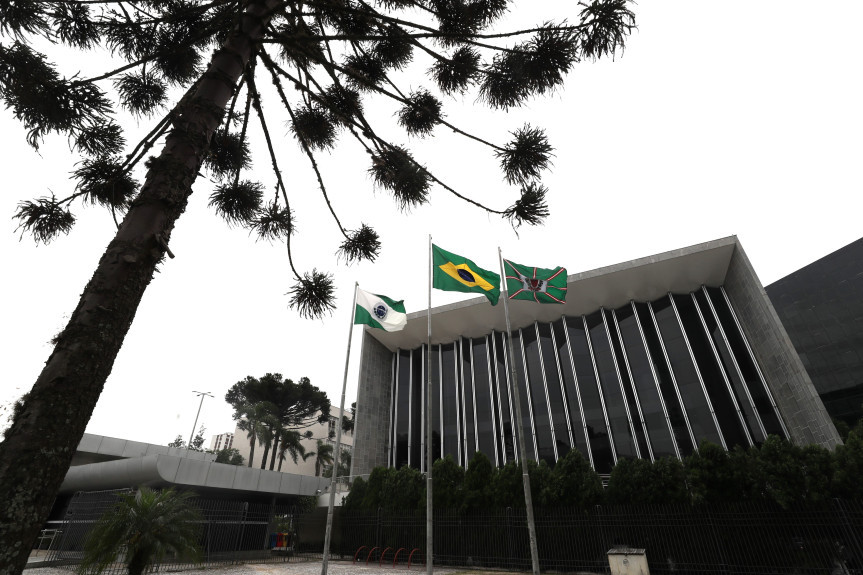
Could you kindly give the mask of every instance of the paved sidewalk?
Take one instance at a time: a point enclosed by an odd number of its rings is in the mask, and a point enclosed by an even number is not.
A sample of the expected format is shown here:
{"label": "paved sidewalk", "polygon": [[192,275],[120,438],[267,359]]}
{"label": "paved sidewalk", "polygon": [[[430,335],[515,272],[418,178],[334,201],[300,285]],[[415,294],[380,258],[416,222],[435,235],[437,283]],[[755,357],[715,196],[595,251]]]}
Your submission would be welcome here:
{"label": "paved sidewalk", "polygon": [[[322,566],[320,561],[301,562],[269,563],[220,566],[204,569],[191,569],[182,571],[183,575],[321,575]],[[417,565],[408,570],[402,565],[398,567],[358,564],[354,564],[349,561],[330,561],[328,565],[328,575],[422,575],[426,573],[425,565]],[[26,570],[25,575],[70,575],[70,571],[54,567],[30,568]],[[436,575],[444,575],[456,573],[459,569],[438,567],[433,570]]]}

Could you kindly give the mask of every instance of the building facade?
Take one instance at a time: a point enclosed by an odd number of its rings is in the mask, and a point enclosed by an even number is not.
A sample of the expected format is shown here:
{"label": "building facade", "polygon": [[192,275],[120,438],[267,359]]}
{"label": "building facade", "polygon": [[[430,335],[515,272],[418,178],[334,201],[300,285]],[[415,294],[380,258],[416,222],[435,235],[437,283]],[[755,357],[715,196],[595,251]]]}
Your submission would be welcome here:
{"label": "building facade", "polygon": [[[479,450],[499,466],[518,459],[515,401],[521,401],[526,457],[552,464],[572,449],[578,449],[599,473],[607,473],[620,458],[685,457],[705,440],[727,447],[759,445],[771,433],[799,442],[835,446],[840,440],[800,360],[736,237],[732,237],[570,276],[565,305],[547,305],[511,300],[512,339],[507,336],[503,304],[492,307],[484,297],[432,309],[432,341],[429,355],[426,311],[409,314],[407,327],[399,333],[365,329],[360,372],[352,475],[362,475],[379,466],[426,468],[425,417],[432,419],[432,448],[435,458],[450,455],[463,466]],[[430,365],[432,399],[430,410],[425,403]]]}
{"label": "building facade", "polygon": [[863,237],[766,287],[767,292],[805,367],[829,414],[853,426],[863,415]]}
{"label": "building facade", "polygon": [[214,451],[218,451],[224,449],[229,449],[233,447],[234,433],[225,433],[212,436],[210,444],[210,449]]}

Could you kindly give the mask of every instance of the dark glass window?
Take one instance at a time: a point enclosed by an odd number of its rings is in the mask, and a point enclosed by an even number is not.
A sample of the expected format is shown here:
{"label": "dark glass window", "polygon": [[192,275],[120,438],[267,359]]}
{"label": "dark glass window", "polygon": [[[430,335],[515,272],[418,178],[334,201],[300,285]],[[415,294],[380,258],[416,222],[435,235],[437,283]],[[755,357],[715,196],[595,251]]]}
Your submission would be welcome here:
{"label": "dark glass window", "polygon": [[510,390],[509,381],[511,374],[506,359],[508,352],[505,333],[494,332],[494,343],[495,359],[494,363],[496,375],[497,395],[500,404],[501,440],[504,457],[501,457],[501,465],[511,461],[515,461],[515,431],[512,425],[512,413],[510,403]]}
{"label": "dark glass window", "polygon": [[534,430],[531,418],[531,410],[526,393],[525,372],[521,344],[522,331],[519,330],[513,333],[514,361],[516,369],[517,382],[516,387],[518,394],[522,417],[522,421],[525,443],[524,453],[526,458],[536,460],[533,437],[534,437]]}
{"label": "dark glass window", "polygon": [[626,408],[617,374],[610,344],[601,312],[597,311],[586,317],[590,338],[610,426],[618,459],[623,458],[633,458],[637,457],[635,441],[628,421]]}
{"label": "dark glass window", "polygon": [[470,340],[462,337],[460,351],[462,368],[461,373],[463,383],[462,388],[464,408],[463,411],[463,433],[465,449],[463,462],[469,462],[475,453],[476,449],[475,414],[475,409],[473,377],[473,368],[472,364]]}
{"label": "dark glass window", "polygon": [[563,320],[557,320],[552,325],[555,341],[557,347],[559,363],[564,383],[565,396],[569,413],[572,434],[577,447],[585,459],[589,461],[589,452],[587,446],[587,439],[581,414],[577,388],[568,346]]}
{"label": "dark glass window", "polygon": [[433,459],[437,459],[442,457],[442,430],[441,407],[440,362],[440,346],[432,346],[431,361],[432,401],[432,439]]}
{"label": "dark glass window", "polygon": [[425,456],[422,448],[425,431],[422,410],[424,404],[426,385],[423,372],[424,359],[421,347],[411,352],[412,363],[411,368],[412,379],[411,384],[411,410],[410,433],[410,465],[419,469]]}
{"label": "dark glass window", "polygon": [[610,335],[610,340],[624,397],[629,410],[629,415],[631,423],[631,427],[634,431],[639,449],[640,457],[646,459],[650,459],[650,452],[647,446],[645,435],[645,430],[628,368],[627,359],[624,354],[613,311],[605,310],[604,314],[608,331]]}
{"label": "dark glass window", "polygon": [[738,328],[726,299],[721,289],[708,287],[707,290],[730,344],[754,403],[767,433],[785,437],[784,432],[765,388],[759,376],[754,362],[748,350],[742,333]]}
{"label": "dark glass window", "polygon": [[765,440],[753,405],[747,394],[745,384],[739,374],[735,364],[735,359],[728,346],[717,321],[710,303],[703,290],[697,290],[694,294],[711,338],[718,353],[725,373],[731,383],[735,398],[754,442],[759,444]]}
{"label": "dark glass window", "polygon": [[472,339],[474,378],[474,386],[476,402],[476,410],[479,450],[493,462],[495,461],[494,435],[495,429],[493,422],[494,412],[493,408],[488,366],[487,345],[485,337]]}
{"label": "dark glass window", "polygon": [[743,430],[739,415],[730,395],[721,367],[717,361],[697,308],[690,294],[672,296],[676,305],[700,374],[724,438],[729,449],[736,445],[748,447],[749,443]]}
{"label": "dark glass window", "polygon": [[649,354],[659,381],[662,395],[681,456],[690,455],[695,449],[687,425],[682,406],[679,400],[672,376],[648,304],[644,303],[635,303],[638,318],[643,330]]}
{"label": "dark glass window", "polygon": [[584,409],[584,416],[595,469],[598,473],[610,473],[614,463],[614,458],[611,448],[609,436],[598,388],[592,360],[587,341],[585,329],[582,317],[566,317],[566,325],[574,360],[578,385]]}
{"label": "dark glass window", "polygon": [[718,445],[722,444],[705,396],[682,332],[669,297],[666,296],[652,303],[653,309],[668,356],[688,417],[695,438],[698,443],[706,440]]}
{"label": "dark glass window", "polygon": [[443,416],[444,424],[443,430],[444,446],[444,455],[450,454],[456,461],[459,461],[459,442],[460,438],[459,429],[459,421],[458,380],[456,376],[455,343],[441,345],[442,351]]}
{"label": "dark glass window", "polygon": [[408,464],[409,422],[410,400],[411,351],[400,350],[398,356],[398,374],[396,390],[396,432],[395,467],[399,468]]}
{"label": "dark glass window", "polygon": [[571,447],[569,428],[563,394],[562,393],[555,344],[552,338],[551,324],[542,323],[538,325],[540,348],[548,393],[548,399],[552,417],[554,436],[558,458],[564,457]]}
{"label": "dark glass window", "polygon": [[550,465],[554,465],[555,459],[549,408],[545,392],[545,386],[535,327],[531,326],[521,330],[523,339],[525,353],[527,360],[530,391],[537,445],[539,450],[539,457]]}
{"label": "dark glass window", "polygon": [[632,306],[628,305],[615,311],[631,374],[637,393],[643,419],[647,428],[651,447],[655,458],[676,456],[675,450],[650,362]]}

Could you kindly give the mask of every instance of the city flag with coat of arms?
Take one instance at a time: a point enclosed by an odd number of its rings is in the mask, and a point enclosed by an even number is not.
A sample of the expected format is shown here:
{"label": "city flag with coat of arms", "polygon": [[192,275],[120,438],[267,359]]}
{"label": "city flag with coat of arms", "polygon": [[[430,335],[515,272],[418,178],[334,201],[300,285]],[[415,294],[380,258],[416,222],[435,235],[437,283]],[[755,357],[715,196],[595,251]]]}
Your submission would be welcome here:
{"label": "city flag with coat of arms", "polygon": [[493,272],[480,268],[470,260],[442,249],[432,243],[433,259],[433,287],[445,291],[454,291],[472,293],[479,293],[486,296],[493,306],[497,304],[500,294],[500,276]]}
{"label": "city flag with coat of arms", "polygon": [[556,303],[561,304],[565,303],[567,288],[567,276],[566,269],[562,267],[557,267],[553,269],[546,269],[521,265],[504,259],[508,295],[509,299],[520,299],[534,301],[538,303]]}
{"label": "city flag with coat of arms", "polygon": [[382,295],[369,293],[357,287],[354,324],[364,324],[390,332],[402,330],[406,324],[406,315],[403,301],[396,301]]}

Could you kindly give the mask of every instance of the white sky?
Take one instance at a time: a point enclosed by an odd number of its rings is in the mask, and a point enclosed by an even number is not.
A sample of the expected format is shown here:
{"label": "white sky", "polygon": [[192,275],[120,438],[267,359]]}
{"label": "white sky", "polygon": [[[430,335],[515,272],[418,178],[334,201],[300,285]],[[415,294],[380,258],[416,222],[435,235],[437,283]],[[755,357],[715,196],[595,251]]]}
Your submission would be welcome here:
{"label": "white sky", "polygon": [[[206,206],[212,186],[199,178],[187,212],[179,221],[170,245],[177,259],[166,261],[147,291],[87,430],[93,433],[164,444],[180,434],[188,438],[199,402],[192,390],[210,391],[217,398],[204,401],[200,419],[211,435],[235,429],[223,394],[236,380],[275,371],[295,380],[306,375],[338,404],[343,375],[353,284],[406,301],[408,312],[425,308],[427,300],[427,239],[495,271],[497,247],[516,262],[545,267],[564,265],[574,273],[734,234],[738,236],[765,286],[860,237],[863,142],[863,80],[861,76],[863,2],[742,1],[644,0],[635,7],[639,25],[622,59],[576,65],[563,91],[506,114],[487,113],[470,94],[444,107],[450,122],[499,144],[526,121],[545,127],[556,150],[555,169],[542,180],[549,187],[551,216],[542,228],[521,228],[517,237],[508,224],[434,189],[431,204],[403,215],[386,192],[373,190],[366,155],[349,139],[321,164],[331,197],[344,225],[351,229],[366,221],[378,231],[384,246],[379,261],[346,267],[333,256],[340,242],[306,162],[280,120],[269,123],[272,133],[282,141],[279,156],[299,223],[294,259],[301,272],[316,268],[335,272],[340,307],[326,320],[305,321],[288,308],[289,271],[284,246],[258,243],[241,229],[230,229]],[[0,301],[2,352],[0,367],[0,406],[7,406],[31,386],[52,348],[48,341],[62,329],[114,231],[110,214],[100,208],[76,205],[77,225],[70,234],[38,249],[27,235],[19,242],[12,216],[19,201],[51,193],[63,198],[73,190],[68,174],[75,162],[62,138],[48,138],[39,155],[26,145],[23,130],[6,109],[0,115],[0,148],[5,190],[0,199],[2,257],[6,268]],[[379,129],[396,143],[407,143],[420,161],[459,191],[500,210],[511,205],[518,191],[503,183],[491,152],[439,128],[427,142],[412,142],[395,127]],[[549,19],[576,18],[574,0],[521,1],[532,10],[513,15],[524,27]],[[354,400],[361,327],[356,327],[347,402]],[[268,158],[258,155],[254,174],[272,190]],[[80,65],[95,70],[102,62],[77,58],[65,72],[71,76]],[[434,291],[433,306],[470,296]],[[407,77],[403,90],[429,84],[416,75]],[[379,121],[394,126],[389,108],[380,107]],[[270,96],[264,109],[276,113],[278,103]]]}

